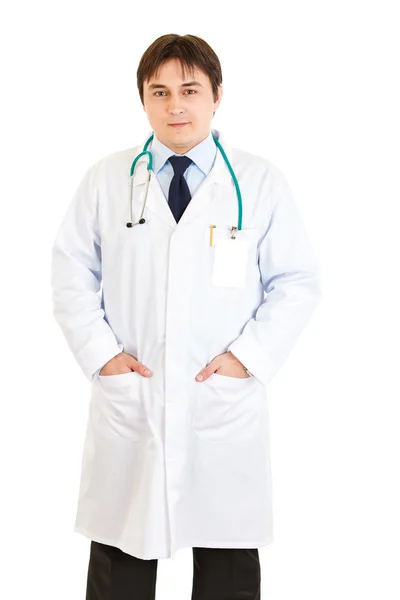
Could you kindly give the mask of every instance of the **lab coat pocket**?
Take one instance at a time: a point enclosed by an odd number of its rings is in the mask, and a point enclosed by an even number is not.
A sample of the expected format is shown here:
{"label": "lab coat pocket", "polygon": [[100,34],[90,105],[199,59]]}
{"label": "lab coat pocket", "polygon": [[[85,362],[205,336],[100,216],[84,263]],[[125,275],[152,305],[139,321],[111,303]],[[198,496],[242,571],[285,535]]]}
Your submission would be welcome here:
{"label": "lab coat pocket", "polygon": [[92,387],[91,409],[90,413],[93,426],[98,433],[106,437],[123,438],[135,442],[142,439],[146,425],[146,414],[144,408],[144,402],[141,387],[141,375],[135,371],[127,373],[105,376],[97,375],[93,382]]}
{"label": "lab coat pocket", "polygon": [[210,226],[207,232],[206,239],[207,250],[209,257],[209,281],[212,289],[244,290],[249,278],[249,271],[252,265],[256,263],[256,248],[258,232],[257,228],[249,228],[235,231],[233,240],[231,230],[227,227],[222,227]]}
{"label": "lab coat pocket", "polygon": [[214,373],[208,379],[201,383],[195,383],[198,388],[192,419],[192,429],[199,437],[212,441],[240,442],[253,439],[260,427],[261,403],[264,397],[261,383],[254,377],[240,378],[225,376]]}

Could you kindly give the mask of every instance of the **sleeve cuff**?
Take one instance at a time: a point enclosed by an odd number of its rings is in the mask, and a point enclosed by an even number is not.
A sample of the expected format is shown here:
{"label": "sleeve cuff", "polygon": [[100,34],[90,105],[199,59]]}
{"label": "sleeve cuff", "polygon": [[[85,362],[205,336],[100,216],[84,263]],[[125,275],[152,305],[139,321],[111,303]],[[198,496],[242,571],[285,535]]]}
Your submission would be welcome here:
{"label": "sleeve cuff", "polygon": [[272,365],[269,365],[269,362],[262,347],[257,340],[252,340],[250,341],[245,339],[245,333],[242,333],[233,343],[228,346],[227,351],[229,351],[241,361],[254,377],[255,377],[266,387],[273,374],[272,369]]}
{"label": "sleeve cuff", "polygon": [[92,382],[97,371],[101,370],[104,365],[116,355],[124,351],[123,345],[117,342],[114,334],[111,331],[110,333],[99,338],[95,338],[90,342],[77,354],[76,359],[85,375],[90,382]]}

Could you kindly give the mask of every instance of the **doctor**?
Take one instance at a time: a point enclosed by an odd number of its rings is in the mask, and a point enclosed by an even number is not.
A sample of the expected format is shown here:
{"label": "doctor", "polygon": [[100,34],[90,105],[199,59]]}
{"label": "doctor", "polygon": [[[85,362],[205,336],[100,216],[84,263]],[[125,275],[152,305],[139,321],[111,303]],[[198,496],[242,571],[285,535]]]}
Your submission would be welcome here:
{"label": "doctor", "polygon": [[[320,300],[319,265],[285,177],[268,159],[231,146],[225,133],[211,128],[211,121],[223,98],[221,65],[213,49],[198,36],[169,34],[156,39],[141,57],[137,72],[139,94],[152,130],[137,146],[111,154],[91,166],[83,176],[55,238],[52,253],[51,278],[54,315],[71,350],[91,386],[75,531],[91,539],[86,598],[90,600],[154,600],[158,558],[172,558],[180,548],[193,547],[193,600],[260,599],[260,566],[257,548],[272,543],[272,488],[270,460],[267,386],[285,360]],[[148,170],[150,154],[141,154],[131,175],[131,165],[151,137],[146,150],[151,153],[152,169]],[[228,162],[238,180],[239,195]]]}

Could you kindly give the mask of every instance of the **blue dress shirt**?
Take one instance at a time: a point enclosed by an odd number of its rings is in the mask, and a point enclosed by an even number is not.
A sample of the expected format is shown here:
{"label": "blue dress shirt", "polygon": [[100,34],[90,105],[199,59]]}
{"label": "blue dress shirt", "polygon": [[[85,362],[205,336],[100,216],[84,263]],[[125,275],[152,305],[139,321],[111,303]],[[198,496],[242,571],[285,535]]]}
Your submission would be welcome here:
{"label": "blue dress shirt", "polygon": [[184,154],[180,155],[177,154],[158,139],[155,133],[149,149],[152,153],[153,157],[153,171],[159,182],[165,197],[168,200],[169,187],[174,173],[173,168],[168,160],[171,155],[182,156],[187,156],[193,161],[185,172],[184,176],[189,188],[190,193],[192,198],[194,193],[213,167],[216,155],[217,147],[212,136],[212,131],[211,129],[209,135],[201,142]]}

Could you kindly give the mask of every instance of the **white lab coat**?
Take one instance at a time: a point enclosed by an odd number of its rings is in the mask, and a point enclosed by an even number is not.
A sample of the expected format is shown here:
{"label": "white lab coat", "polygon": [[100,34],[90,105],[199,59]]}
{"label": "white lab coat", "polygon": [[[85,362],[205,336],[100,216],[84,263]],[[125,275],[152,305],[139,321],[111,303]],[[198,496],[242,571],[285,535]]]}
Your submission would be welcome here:
{"label": "white lab coat", "polygon": [[[195,193],[177,225],[154,173],[151,177],[144,223],[127,229],[129,218],[130,165],[148,137],[138,146],[109,155],[88,168],[65,215],[53,245],[51,273],[54,315],[75,357],[91,386],[75,531],[95,541],[111,545],[141,559],[172,558],[181,547],[246,548],[263,547],[272,541],[272,488],[270,458],[267,385],[280,368],[320,300],[320,280],[317,260],[289,187],[280,170],[267,159],[232,147],[224,135],[215,130],[238,178],[243,202],[242,228],[236,237],[249,240],[245,288],[212,285],[212,271],[216,242],[230,237],[230,227],[238,224],[238,204],[234,184],[219,149],[212,170]],[[216,356],[230,350],[254,376],[241,378],[216,374],[199,384],[194,377]],[[135,372],[100,377],[100,367],[123,350],[154,371],[147,379]],[[139,220],[147,172],[145,156],[136,165],[133,190],[133,217]],[[211,247],[209,225],[215,224]]]}

